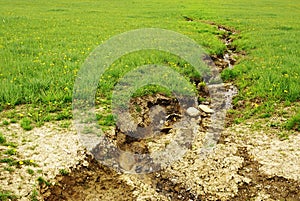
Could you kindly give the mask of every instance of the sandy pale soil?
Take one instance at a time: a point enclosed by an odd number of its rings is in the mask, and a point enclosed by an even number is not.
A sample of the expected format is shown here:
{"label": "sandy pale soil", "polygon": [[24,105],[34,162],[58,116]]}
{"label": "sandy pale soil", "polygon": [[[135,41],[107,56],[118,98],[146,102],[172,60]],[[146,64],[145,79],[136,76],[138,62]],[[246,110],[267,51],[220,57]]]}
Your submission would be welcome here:
{"label": "sandy pale soil", "polygon": [[[12,157],[19,161],[26,160],[34,161],[38,166],[23,165],[13,166],[15,171],[11,172],[3,169],[9,167],[7,163],[0,163],[0,185],[2,189],[10,191],[17,195],[19,200],[31,200],[34,189],[40,191],[39,200],[242,200],[286,200],[293,201],[300,200],[300,149],[299,145],[300,139],[300,134],[295,132],[287,139],[283,140],[278,137],[278,131],[267,126],[262,129],[254,128],[255,123],[250,121],[239,125],[235,125],[225,129],[213,152],[204,157],[200,153],[205,133],[200,125],[193,143],[182,158],[159,171],[146,174],[126,174],[115,171],[98,163],[82,146],[78,138],[75,128],[60,128],[59,123],[49,123],[42,127],[26,132],[22,130],[18,124],[12,124],[0,128],[0,132],[4,134],[8,141],[17,143],[17,154]],[[45,184],[39,185],[37,181],[38,176],[49,182],[50,186]],[[61,169],[68,171],[69,175],[61,175]],[[151,142],[149,146],[150,151],[152,144],[156,150],[155,143]],[[0,150],[10,149],[6,146],[1,146]],[[32,169],[35,174],[29,174],[28,169]],[[8,157],[2,153],[1,158]]]}

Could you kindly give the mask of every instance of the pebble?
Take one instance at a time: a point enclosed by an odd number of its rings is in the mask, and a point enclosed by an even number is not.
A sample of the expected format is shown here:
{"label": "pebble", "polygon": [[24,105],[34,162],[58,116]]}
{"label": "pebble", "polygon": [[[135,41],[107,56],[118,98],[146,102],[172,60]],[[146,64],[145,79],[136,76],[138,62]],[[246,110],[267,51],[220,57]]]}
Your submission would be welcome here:
{"label": "pebble", "polygon": [[195,117],[200,115],[200,111],[197,109],[193,107],[189,107],[187,110],[187,114],[190,116]]}
{"label": "pebble", "polygon": [[214,110],[210,109],[207,105],[199,105],[199,108],[206,113],[214,113]]}

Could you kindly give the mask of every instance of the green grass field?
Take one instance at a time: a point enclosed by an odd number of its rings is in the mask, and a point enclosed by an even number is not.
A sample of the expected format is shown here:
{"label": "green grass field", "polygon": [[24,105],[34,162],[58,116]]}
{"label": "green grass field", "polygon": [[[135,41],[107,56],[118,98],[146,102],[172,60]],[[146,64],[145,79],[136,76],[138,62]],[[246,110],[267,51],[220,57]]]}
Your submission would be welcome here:
{"label": "green grass field", "polygon": [[[67,119],[71,118],[72,89],[77,72],[91,51],[104,41],[117,34],[135,29],[153,27],[168,29],[184,34],[193,39],[205,48],[209,54],[222,54],[226,46],[217,38],[221,32],[217,28],[204,22],[209,21],[231,27],[239,32],[234,43],[238,50],[246,52],[246,56],[241,58],[233,70],[224,72],[225,82],[228,77],[234,82],[241,92],[235,100],[237,107],[242,101],[243,115],[239,110],[231,111],[235,116],[238,122],[255,115],[264,115],[268,117],[276,112],[275,103],[289,105],[300,100],[300,55],[299,51],[300,39],[300,2],[295,0],[280,1],[276,0],[247,1],[243,0],[221,1],[214,0],[210,1],[194,0],[183,1],[157,0],[142,1],[122,0],[82,1],[78,0],[48,1],[41,0],[15,1],[0,0],[0,111],[12,108],[17,105],[26,105],[22,115],[12,109],[4,115],[14,121],[20,120],[24,127],[30,130],[31,124],[40,125],[46,121]],[[176,63],[176,58],[169,56],[165,58],[154,53],[144,54],[135,53],[118,60],[114,65],[113,70],[105,74],[98,94],[102,103],[107,103],[110,97],[110,92],[119,77],[135,66],[150,63]],[[295,115],[289,122],[295,122],[287,128],[294,128],[293,125],[299,125],[299,116]],[[186,21],[184,16],[195,20],[191,22]],[[189,72],[181,72],[187,75],[194,75]],[[121,67],[130,66],[127,70]]]}

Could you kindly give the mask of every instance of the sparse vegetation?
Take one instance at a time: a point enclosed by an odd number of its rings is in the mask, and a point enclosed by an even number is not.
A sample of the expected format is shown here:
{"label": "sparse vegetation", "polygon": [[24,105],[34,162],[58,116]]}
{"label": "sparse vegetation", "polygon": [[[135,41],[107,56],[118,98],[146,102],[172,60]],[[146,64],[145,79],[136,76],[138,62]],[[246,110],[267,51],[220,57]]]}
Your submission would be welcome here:
{"label": "sparse vegetation", "polygon": [[28,118],[25,118],[21,119],[21,120],[20,124],[23,129],[27,131],[31,130],[33,127],[31,124],[31,120]]}
{"label": "sparse vegetation", "polygon": [[69,175],[69,171],[68,171],[64,169],[60,169],[59,172],[60,174],[64,176]]}
{"label": "sparse vegetation", "polygon": [[17,196],[12,194],[11,192],[3,191],[2,192],[0,188],[0,200],[3,201],[12,200],[13,201],[17,200]]}
{"label": "sparse vegetation", "polygon": [[50,183],[47,181],[42,177],[38,177],[37,182],[38,180],[39,185],[43,185],[50,186]]}
{"label": "sparse vegetation", "polygon": [[299,131],[300,131],[300,110],[299,113],[292,117],[286,122],[284,126],[289,130],[293,129]]}

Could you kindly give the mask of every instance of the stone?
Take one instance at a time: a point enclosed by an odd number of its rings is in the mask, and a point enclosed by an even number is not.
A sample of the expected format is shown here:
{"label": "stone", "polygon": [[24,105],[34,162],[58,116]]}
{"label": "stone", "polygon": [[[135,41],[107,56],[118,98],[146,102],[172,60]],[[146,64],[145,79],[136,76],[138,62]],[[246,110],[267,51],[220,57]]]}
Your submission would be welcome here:
{"label": "stone", "polygon": [[206,113],[210,113],[208,114],[213,113],[214,113],[214,110],[213,110],[206,105],[199,105],[199,108]]}
{"label": "stone", "polygon": [[200,111],[197,109],[193,107],[189,107],[187,110],[187,114],[192,117],[195,117],[200,115]]}

